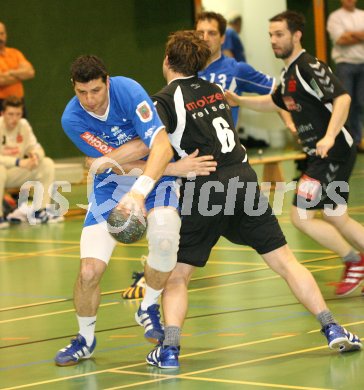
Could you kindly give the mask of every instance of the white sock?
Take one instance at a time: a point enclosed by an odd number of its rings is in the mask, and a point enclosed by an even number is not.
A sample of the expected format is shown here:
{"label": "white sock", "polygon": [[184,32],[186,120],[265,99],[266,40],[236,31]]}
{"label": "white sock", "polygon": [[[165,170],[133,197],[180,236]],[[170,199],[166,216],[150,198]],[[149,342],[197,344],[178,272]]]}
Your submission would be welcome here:
{"label": "white sock", "polygon": [[145,291],[145,295],[143,300],[141,304],[141,309],[144,310],[145,310],[150,306],[158,303],[158,300],[163,290],[164,289],[158,290],[156,290],[147,285],[146,284]]}
{"label": "white sock", "polygon": [[79,333],[85,338],[87,346],[91,346],[95,336],[96,316],[88,317],[81,317],[77,315],[77,318],[79,326]]}

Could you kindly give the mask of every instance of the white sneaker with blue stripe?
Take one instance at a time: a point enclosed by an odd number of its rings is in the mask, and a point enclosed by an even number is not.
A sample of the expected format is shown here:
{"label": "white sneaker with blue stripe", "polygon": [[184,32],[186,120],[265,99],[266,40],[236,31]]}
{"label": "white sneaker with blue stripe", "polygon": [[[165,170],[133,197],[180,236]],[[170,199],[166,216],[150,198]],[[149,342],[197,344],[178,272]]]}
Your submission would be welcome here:
{"label": "white sneaker with blue stripe", "polygon": [[89,359],[92,355],[94,351],[96,344],[96,338],[95,336],[91,346],[87,346],[85,338],[79,334],[71,340],[71,344],[60,350],[58,352],[55,358],[56,365],[61,366],[69,366],[77,364],[80,360],[85,359]]}

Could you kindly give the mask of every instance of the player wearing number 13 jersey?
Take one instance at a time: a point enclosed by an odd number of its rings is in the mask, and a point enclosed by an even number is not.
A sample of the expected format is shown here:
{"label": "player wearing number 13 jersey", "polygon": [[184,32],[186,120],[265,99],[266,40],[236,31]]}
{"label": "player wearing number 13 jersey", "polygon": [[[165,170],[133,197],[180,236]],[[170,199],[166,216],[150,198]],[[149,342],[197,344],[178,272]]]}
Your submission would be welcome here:
{"label": "player wearing number 13 jersey", "polygon": [[[239,94],[246,92],[264,95],[272,93],[275,85],[275,79],[256,70],[250,65],[244,62],[238,62],[234,59],[223,55],[221,49],[223,43],[225,39],[226,21],[223,16],[214,12],[204,12],[197,16],[196,26],[196,30],[202,34],[203,38],[207,43],[211,51],[211,54],[208,60],[206,68],[198,72],[199,77],[220,85],[225,90],[229,90]],[[237,124],[239,107],[232,107],[232,114],[235,125]]]}

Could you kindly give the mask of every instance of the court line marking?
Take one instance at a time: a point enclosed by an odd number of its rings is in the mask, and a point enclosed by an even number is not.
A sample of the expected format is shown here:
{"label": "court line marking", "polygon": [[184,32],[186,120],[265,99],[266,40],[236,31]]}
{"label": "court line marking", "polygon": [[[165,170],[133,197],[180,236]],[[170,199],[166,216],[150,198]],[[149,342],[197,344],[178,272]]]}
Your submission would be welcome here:
{"label": "court line marking", "polygon": [[[188,292],[204,291],[205,290],[214,289],[224,287],[228,287],[241,284],[246,284],[261,281],[271,280],[280,278],[281,280],[281,276],[276,274],[271,276],[246,280],[235,282],[204,287],[193,289],[189,289]],[[315,273],[323,271],[327,271],[327,269],[323,270],[319,269],[314,270],[310,271],[311,273]],[[333,269],[342,268],[342,264],[338,266],[333,266],[329,269]]]}
{"label": "court line marking", "polygon": [[[255,261],[251,262],[241,261],[240,260],[236,261],[225,261],[213,260],[209,260],[208,263],[209,265],[213,264],[218,265],[222,264],[223,265],[244,265],[251,266],[249,265],[255,266],[260,264]],[[316,262],[314,261],[328,260],[332,259],[339,258],[339,256],[335,254],[326,256],[312,259],[301,260],[297,260],[301,263]],[[136,257],[113,256],[111,261],[138,261],[142,263],[142,261],[140,258]],[[58,257],[67,258],[79,258],[79,255],[65,254],[59,254]],[[44,254],[47,256],[53,257],[53,254]],[[263,259],[261,263],[265,264]]]}
{"label": "court line marking", "polygon": [[[62,245],[65,244],[78,244],[79,246],[79,241],[71,240],[50,240],[28,239],[6,238],[0,238],[0,242],[19,243],[29,243],[36,244],[49,243]],[[214,246],[212,250],[220,251],[222,250],[226,251],[230,251],[255,252],[255,250],[249,247],[243,247],[241,246],[233,247],[218,245],[219,246]],[[314,250],[306,249],[291,249],[295,253],[333,253],[332,251],[325,249],[312,249]],[[147,247],[147,245],[144,241],[143,243],[128,244],[124,244],[118,243],[117,247],[125,248],[136,247]],[[79,247],[76,248],[79,249]]]}
{"label": "court line marking", "polygon": [[[38,302],[36,303],[21,305],[9,307],[2,308],[0,309],[0,313],[6,311],[14,310],[19,309],[34,307],[45,305],[53,303],[57,303],[68,302],[73,301],[73,298],[61,298],[59,299],[51,300]],[[123,292],[127,289],[122,289],[120,290],[112,290],[105,292],[101,292],[101,296],[105,296]]]}
{"label": "court line marking", "polygon": [[328,388],[308,387],[296,386],[280,384],[265,383],[259,382],[253,382],[245,381],[217,379],[197,377],[191,377],[187,375],[188,376],[181,376],[182,380],[183,379],[193,380],[206,382],[229,383],[234,384],[254,386],[258,387],[262,387],[266,388],[267,387],[271,388],[286,389],[309,390],[336,390],[334,389]]}
{"label": "court line marking", "polygon": [[79,250],[79,246],[70,246],[72,247],[60,248],[55,248],[38,251],[23,253],[20,255],[0,256],[0,261],[6,262],[7,261],[13,261],[19,259],[24,260],[22,259],[26,259],[30,257],[34,257],[35,259],[33,260],[37,260],[37,258],[41,255],[52,254],[56,256],[57,252],[62,252],[74,250]]}
{"label": "court line marking", "polygon": [[[70,379],[80,378],[92,375],[106,373],[117,369],[121,370],[129,368],[144,366],[146,363],[144,362],[129,365],[117,367],[110,369],[100,370],[82,374],[77,374],[73,376],[58,378],[37,382],[30,383],[13,387],[3,388],[0,390],[12,390],[31,387],[46,384],[60,382]],[[219,351],[232,349],[239,348],[245,346],[254,345],[263,343],[271,341],[276,341],[295,336],[289,335],[284,335],[282,336],[276,337],[248,342],[234,345],[221,347],[204,351],[201,351],[183,355],[180,356],[181,358],[200,355]]]}
{"label": "court line marking", "polygon": [[[254,269],[235,271],[225,273],[215,274],[200,277],[192,278],[191,281],[195,281],[206,280],[225,276],[229,276],[270,269],[269,266],[264,263],[259,267]],[[14,306],[10,307],[0,308],[0,312],[32,307],[37,306],[46,305],[52,303],[58,303],[70,301],[73,299],[71,298],[62,298],[53,300],[43,301],[36,303]],[[305,264],[318,261],[327,260],[337,257],[335,256],[325,256],[312,259],[304,260],[300,261],[301,264]],[[334,269],[338,267],[342,267],[342,265],[338,266],[310,266],[320,268],[311,272],[316,272]],[[127,289],[122,289],[120,290],[114,290],[106,292],[101,293],[101,296],[110,295],[116,293],[121,293]],[[240,265],[257,265],[254,263],[235,263]],[[213,262],[209,263],[213,265]]]}
{"label": "court line marking", "polygon": [[[188,379],[188,376],[214,371],[221,369],[228,368],[255,363],[259,362],[308,352],[328,348],[325,344],[325,346],[316,347],[285,353],[278,354],[256,359],[236,363],[232,363],[228,365],[218,366],[203,370],[199,370],[188,373],[175,376],[171,376],[171,378],[175,378]],[[13,387],[4,388],[1,390],[12,390],[31,387],[46,384],[59,382],[67,380],[110,372],[114,370],[123,370],[128,368],[144,366],[147,363],[143,362],[130,365],[118,367],[111,369],[101,370],[67,377],[59,378],[38,382],[30,383]],[[228,350],[238,348],[245,346],[254,345],[271,341],[276,341],[293,337],[297,337],[297,335],[288,334],[290,335],[285,335],[271,338],[227,346],[186,354],[179,356],[182,358],[206,354],[224,350]],[[146,382],[134,383],[135,384],[125,385],[129,387],[134,387],[139,385],[146,384]],[[357,324],[364,323],[364,321],[355,323]],[[345,324],[342,326],[350,326],[350,324]],[[124,387],[118,387],[113,389],[115,389]],[[166,380],[162,378],[159,380]],[[205,380],[208,381],[209,377]],[[311,331],[306,333],[313,332]]]}
{"label": "court line marking", "polygon": [[[50,316],[67,313],[75,312],[75,309],[67,309],[69,310],[65,310],[48,313],[39,314],[30,316],[14,318],[13,319],[1,320],[0,323],[1,324],[26,320],[43,317]],[[112,306],[111,305],[121,304],[118,302],[113,302],[109,303],[102,304],[98,307]]]}
{"label": "court line marking", "polygon": [[[244,284],[269,280],[281,278],[281,276],[275,274],[273,275],[262,278],[258,278],[247,280],[242,280],[235,282],[220,284],[212,286],[209,286],[192,289],[188,289],[188,292],[192,292],[209,290],[222,287],[227,287],[236,285],[240,284]],[[0,312],[31,307],[45,305],[49,303],[53,303],[68,302],[73,299],[59,299],[55,300],[45,301],[38,303],[9,307],[0,309]],[[21,317],[19,318],[4,320],[0,320],[0,324],[5,323],[19,321],[22,319],[30,319],[40,317],[44,317],[48,315],[62,314],[74,311],[74,309],[68,309],[70,310],[65,310],[48,313],[39,314],[34,316]],[[260,267],[241,271],[237,271],[230,273],[225,273],[221,276],[228,276],[236,274],[244,274],[258,271],[271,270],[267,265]],[[344,267],[341,265],[336,266],[326,267],[324,269],[316,269],[309,272],[313,273],[335,269]],[[215,275],[208,275],[210,276],[191,279],[191,281],[200,280],[206,280],[218,277]],[[121,292],[123,290],[114,290],[107,292],[101,293],[102,296]],[[111,305],[109,304],[101,304],[100,307],[107,305]],[[113,302],[111,304],[118,304],[121,302]]]}

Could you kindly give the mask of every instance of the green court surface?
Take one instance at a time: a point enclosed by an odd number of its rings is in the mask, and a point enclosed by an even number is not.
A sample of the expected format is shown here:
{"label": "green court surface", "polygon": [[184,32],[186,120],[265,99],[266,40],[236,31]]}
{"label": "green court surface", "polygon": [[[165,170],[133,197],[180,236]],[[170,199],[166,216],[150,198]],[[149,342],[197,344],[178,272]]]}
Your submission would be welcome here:
{"label": "green court surface", "polygon": [[[153,346],[143,339],[143,329],[134,322],[134,314],[139,304],[138,300],[122,300],[120,292],[130,285],[132,272],[142,270],[141,257],[147,250],[145,240],[133,245],[118,245],[102,282],[102,300],[97,323],[97,346],[93,358],[71,367],[58,367],[52,362],[57,350],[67,345],[77,329],[72,299],[73,284],[79,265],[79,240],[83,216],[67,218],[63,223],[38,226],[15,226],[0,232],[0,389],[86,389],[207,389],[340,389],[355,390],[364,389],[364,352],[355,352],[341,355],[328,349],[325,338],[320,334],[318,323],[292,295],[284,282],[267,267],[260,257],[249,248],[234,246],[222,238],[213,250],[207,267],[196,272],[189,288],[190,306],[183,333],[179,370],[161,370],[146,365],[145,358]],[[337,298],[334,294],[334,284],[339,280],[343,267],[339,258],[296,230],[289,221],[290,192],[285,196],[283,212],[278,217],[288,241],[298,259],[312,272],[337,320],[358,335],[364,337],[364,300],[360,288],[345,298]],[[359,156],[351,181],[350,214],[364,225],[364,156]],[[288,181],[293,174],[291,161],[284,166]]]}

